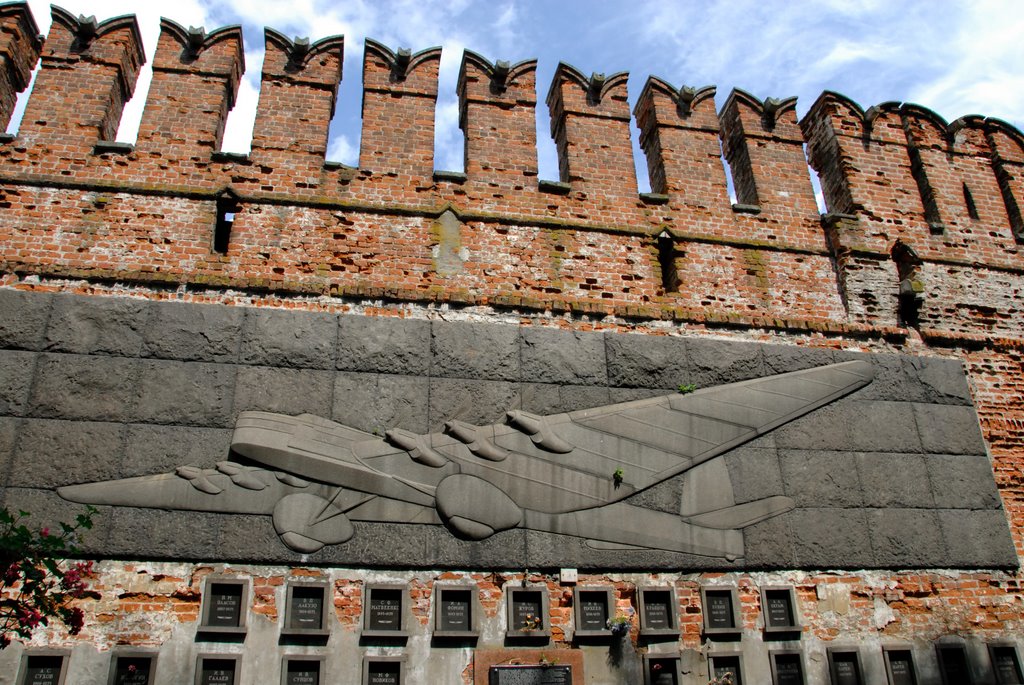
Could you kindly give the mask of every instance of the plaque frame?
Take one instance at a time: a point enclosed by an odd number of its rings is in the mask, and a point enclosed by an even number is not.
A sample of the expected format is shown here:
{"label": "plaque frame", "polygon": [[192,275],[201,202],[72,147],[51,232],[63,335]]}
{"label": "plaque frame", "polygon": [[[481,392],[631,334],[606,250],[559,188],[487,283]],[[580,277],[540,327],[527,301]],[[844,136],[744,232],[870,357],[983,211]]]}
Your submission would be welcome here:
{"label": "plaque frame", "polygon": [[643,663],[644,685],[656,685],[652,675],[652,668],[655,663],[662,663],[669,662],[671,663],[669,672],[673,673],[676,685],[682,685],[681,657],[677,654],[669,653],[661,654],[657,653],[653,654],[648,653],[643,655]]}
{"label": "plaque frame", "polygon": [[156,682],[154,677],[157,669],[159,652],[154,650],[135,649],[127,648],[115,648],[111,653],[108,679],[107,681],[108,685],[115,685],[118,659],[122,658],[131,659],[147,659],[150,663],[150,676],[148,681],[148,685],[152,685]]}
{"label": "plaque frame", "polygon": [[[706,636],[729,638],[738,636],[742,633],[743,627],[738,590],[735,586],[727,585],[701,586],[701,610],[703,622],[703,631]],[[708,594],[728,594],[733,623],[733,627],[713,627],[710,622],[709,602]]]}
{"label": "plaque frame", "polygon": [[[250,591],[248,578],[209,576],[204,581],[200,616],[201,620],[198,630],[199,633],[216,633],[234,635],[241,635],[246,633],[247,616],[249,608],[249,597]],[[209,621],[213,605],[214,587],[241,587],[238,625],[232,626],[211,625]]]}
{"label": "plaque frame", "polygon": [[[479,591],[477,586],[472,584],[434,584],[434,636],[448,638],[479,638],[481,612],[479,598]],[[469,624],[471,628],[467,631],[447,629],[443,627],[441,607],[443,595],[448,592],[468,592],[470,597],[469,607],[470,617]]]}
{"label": "plaque frame", "polygon": [[[680,631],[678,613],[678,597],[674,586],[667,585],[665,586],[641,586],[637,588],[638,612],[640,629],[638,634],[642,637],[656,637],[660,636],[675,637],[679,635]],[[649,604],[648,595],[668,593],[669,607],[668,616],[670,624],[669,628],[654,628],[649,625],[648,613],[647,609]]]}
{"label": "plaque frame", "polygon": [[1003,650],[1008,650],[1013,659],[1017,676],[1018,682],[1024,682],[1024,667],[1021,662],[1019,651],[1017,645],[1011,642],[1003,641],[995,641],[987,644],[988,651],[994,676],[994,682],[998,685],[1009,685],[1008,681],[1002,680],[996,667],[997,661],[997,652]]}
{"label": "plaque frame", "polygon": [[[760,588],[761,609],[765,633],[796,633],[802,630],[801,618],[795,590],[792,586],[766,586]],[[777,595],[784,594],[788,603],[791,622],[786,625],[772,625],[769,619],[768,602],[770,595]]]}
{"label": "plaque frame", "polygon": [[231,653],[200,653],[196,658],[196,662],[194,681],[194,685],[202,685],[201,679],[203,663],[208,660],[230,661],[234,662],[234,685],[238,685],[240,681],[242,655]]}
{"label": "plaque frame", "polygon": [[[408,637],[407,622],[406,614],[409,606],[409,593],[408,586],[404,584],[382,583],[371,583],[364,586],[362,612],[362,637],[404,638]],[[400,626],[396,629],[371,628],[371,610],[374,593],[387,592],[398,592],[400,599],[399,613],[400,617]]]}
{"label": "plaque frame", "polygon": [[[329,634],[328,622],[329,618],[329,609],[331,605],[328,601],[328,591],[331,586],[325,581],[294,581],[288,583],[286,592],[285,607],[283,614],[283,625],[281,629],[281,635],[290,636],[320,636]],[[319,589],[321,593],[321,621],[319,628],[294,628],[290,627],[295,589]]]}
{"label": "plaque frame", "polygon": [[864,671],[860,651],[857,647],[850,646],[850,647],[837,646],[826,648],[830,681],[834,685],[838,682],[838,677],[836,671],[836,656],[853,654],[856,670],[856,676],[858,685],[864,685],[865,681],[864,676]]}
{"label": "plaque frame", "polygon": [[399,681],[398,685],[404,685],[406,681],[406,670],[407,656],[402,655],[398,656],[363,656],[361,685],[369,685],[370,670],[372,665],[378,663],[399,663]]}
{"label": "plaque frame", "polygon": [[707,655],[708,678],[709,682],[715,678],[715,661],[721,659],[735,659],[737,667],[738,677],[734,679],[736,685],[744,685],[746,680],[743,652],[739,650],[730,650],[728,651],[718,651],[712,652]]}
{"label": "plaque frame", "polygon": [[64,649],[47,649],[27,649],[23,652],[21,657],[16,685],[26,685],[28,673],[29,660],[35,657],[57,657],[61,659],[59,679],[52,685],[64,685],[67,675],[67,667],[70,654],[70,650]]}
{"label": "plaque frame", "polygon": [[[974,675],[970,658],[965,644],[960,642],[936,642],[935,646],[938,668],[944,685],[974,685],[975,681]],[[962,657],[967,673],[967,681],[956,680],[955,682],[948,673],[948,670],[945,653],[958,652]]]}
{"label": "plaque frame", "polygon": [[[614,587],[602,585],[585,585],[573,587],[573,603],[574,637],[609,637],[612,633],[606,622],[615,616],[615,592]],[[606,619],[605,624],[601,629],[583,628],[582,603],[583,595],[597,595],[603,598]]]}
{"label": "plaque frame", "polygon": [[289,664],[293,662],[314,662],[318,664],[319,685],[323,685],[325,673],[324,666],[326,662],[326,656],[318,655],[285,654],[282,656],[281,675],[281,681],[282,685],[286,685],[287,681],[288,669]]}
{"label": "plaque frame", "polygon": [[781,656],[795,656],[800,669],[800,679],[801,685],[806,685],[807,681],[807,676],[803,651],[798,649],[781,649],[779,650],[769,650],[769,659],[771,670],[773,685],[778,685],[779,681],[777,669],[777,659]]}
{"label": "plaque frame", "polygon": [[[544,585],[527,585],[520,587],[506,587],[506,639],[550,638],[551,633],[550,618],[550,600],[548,587]],[[514,615],[514,604],[518,595],[535,594],[539,595],[541,608],[539,618],[542,623],[535,629],[529,630],[515,626]]]}
{"label": "plaque frame", "polygon": [[918,680],[916,662],[914,658],[912,647],[907,644],[892,645],[883,646],[882,650],[883,654],[883,659],[887,681],[888,685],[895,685],[892,670],[891,659],[894,654],[906,654],[910,665],[911,679],[913,685],[918,685]]}

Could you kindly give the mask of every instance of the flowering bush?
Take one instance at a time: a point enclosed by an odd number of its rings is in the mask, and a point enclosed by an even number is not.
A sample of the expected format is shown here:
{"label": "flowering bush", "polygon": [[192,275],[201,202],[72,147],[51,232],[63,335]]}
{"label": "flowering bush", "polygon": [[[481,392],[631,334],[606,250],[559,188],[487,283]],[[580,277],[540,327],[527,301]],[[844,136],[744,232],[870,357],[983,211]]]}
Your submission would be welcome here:
{"label": "flowering bush", "polygon": [[35,533],[21,522],[30,514],[23,511],[13,514],[5,507],[0,509],[0,611],[0,649],[7,647],[15,636],[28,639],[39,625],[48,625],[49,620],[55,618],[63,622],[73,636],[82,630],[84,614],[80,608],[69,606],[71,600],[82,597],[87,590],[87,578],[91,575],[93,561],[68,563],[64,558],[79,552],[75,545],[79,531],[93,528],[92,515],[97,511],[91,507],[76,517],[74,524],[60,523],[61,532],[55,533],[45,527]]}

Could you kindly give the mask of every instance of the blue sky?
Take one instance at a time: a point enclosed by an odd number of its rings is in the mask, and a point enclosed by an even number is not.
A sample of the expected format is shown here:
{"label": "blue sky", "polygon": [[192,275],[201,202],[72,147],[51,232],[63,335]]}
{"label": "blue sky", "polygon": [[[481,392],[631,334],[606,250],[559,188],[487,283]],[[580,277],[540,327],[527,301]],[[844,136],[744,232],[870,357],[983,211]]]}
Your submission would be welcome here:
{"label": "blue sky", "polygon": [[[492,61],[538,59],[538,141],[541,178],[557,179],[558,167],[543,101],[558,61],[569,62],[585,73],[628,71],[630,99],[634,102],[649,74],[678,85],[717,85],[719,106],[735,86],[762,98],[796,96],[801,117],[823,89],[838,90],[866,107],[889,100],[913,102],[932,108],[948,120],[972,113],[1001,118],[1024,128],[1024,5],[1018,0],[821,0],[814,2],[760,0],[599,2],[535,0],[296,0],[229,0],[222,2],[184,0],[143,8],[134,0],[64,0],[59,4],[74,14],[95,15],[99,20],[134,12],[140,21],[148,59],[153,55],[161,14],[183,25],[205,26],[209,30],[229,24],[243,24],[247,68],[236,108],[229,117],[224,149],[245,153],[249,148],[263,53],[263,26],[270,26],[290,36],[307,36],[314,40],[341,33],[346,37],[344,74],[327,158],[355,165],[358,155],[363,39],[369,36],[393,48],[443,46],[437,118],[435,168],[453,170],[462,169],[462,137],[457,125],[456,78],[464,49],[471,49]],[[133,143],[150,78],[146,67],[117,139]],[[44,34],[50,25],[49,5],[41,0],[28,2]],[[641,190],[647,190],[646,163],[637,151]]]}

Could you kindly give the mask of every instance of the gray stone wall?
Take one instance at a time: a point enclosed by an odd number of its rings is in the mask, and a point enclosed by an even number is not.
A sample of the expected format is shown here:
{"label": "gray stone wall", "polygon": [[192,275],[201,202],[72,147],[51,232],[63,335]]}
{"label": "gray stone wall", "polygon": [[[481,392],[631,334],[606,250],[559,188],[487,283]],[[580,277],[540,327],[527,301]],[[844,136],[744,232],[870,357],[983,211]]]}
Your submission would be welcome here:
{"label": "gray stone wall", "polygon": [[[745,529],[746,557],[740,562],[668,552],[594,550],[575,538],[515,528],[479,542],[459,539],[443,527],[357,522],[354,538],[304,558],[280,544],[269,517],[103,506],[86,543],[90,553],[107,557],[321,563],[378,567],[535,568],[566,567],[612,569],[1017,567],[1017,560],[961,365],[955,361],[894,355],[869,355],[705,338],[576,332],[512,325],[371,317],[0,290],[0,451],[4,504],[31,511],[37,521],[71,518],[82,507],[57,496],[58,486],[169,472],[186,463],[208,468],[228,457],[233,423],[243,409],[315,414],[373,434],[397,427],[418,433],[437,431],[450,418],[477,424],[502,423],[509,408],[549,414],[670,393],[683,383],[706,387],[854,359],[868,359],[877,369],[871,385],[721,456],[738,504],[778,494],[793,498],[796,509]],[[636,495],[631,503],[675,514],[700,481],[684,474]]]}

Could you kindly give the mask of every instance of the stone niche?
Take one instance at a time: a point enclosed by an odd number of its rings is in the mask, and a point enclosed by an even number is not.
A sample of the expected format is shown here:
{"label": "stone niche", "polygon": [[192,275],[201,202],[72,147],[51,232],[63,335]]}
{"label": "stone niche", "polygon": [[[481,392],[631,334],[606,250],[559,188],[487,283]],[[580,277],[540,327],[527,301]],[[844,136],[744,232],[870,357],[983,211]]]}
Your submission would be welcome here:
{"label": "stone niche", "polygon": [[[12,445],[5,498],[9,506],[31,509],[37,519],[65,517],[85,500],[101,506],[96,528],[85,538],[86,554],[108,557],[383,567],[460,568],[528,568],[746,570],[800,568],[1016,568],[1017,558],[960,362],[945,359],[858,353],[692,337],[579,332],[512,325],[388,318],[0,290],[0,310],[27,314],[0,341],[0,362],[7,376],[0,417],[3,444]],[[751,383],[782,384],[790,400],[853,362],[865,382],[811,402],[777,426],[770,418],[777,407],[744,400],[725,423],[707,417],[721,397],[750,397]],[[241,431],[253,411],[290,419],[298,431],[321,432],[340,447],[318,461],[265,444],[249,444]],[[333,465],[355,453],[372,458],[382,473],[355,476]],[[514,491],[489,476],[512,465],[534,485]],[[681,421],[693,423],[685,443],[695,454],[673,454]],[[613,430],[622,450],[601,454],[596,435]],[[622,456],[641,451],[655,468],[632,466]],[[723,450],[711,459],[699,457],[702,440]],[[723,426],[745,422],[764,427],[729,433]],[[565,493],[553,499],[541,494],[549,485]],[[562,488],[570,474],[586,487]],[[392,474],[406,479],[410,488],[396,486]]]}

